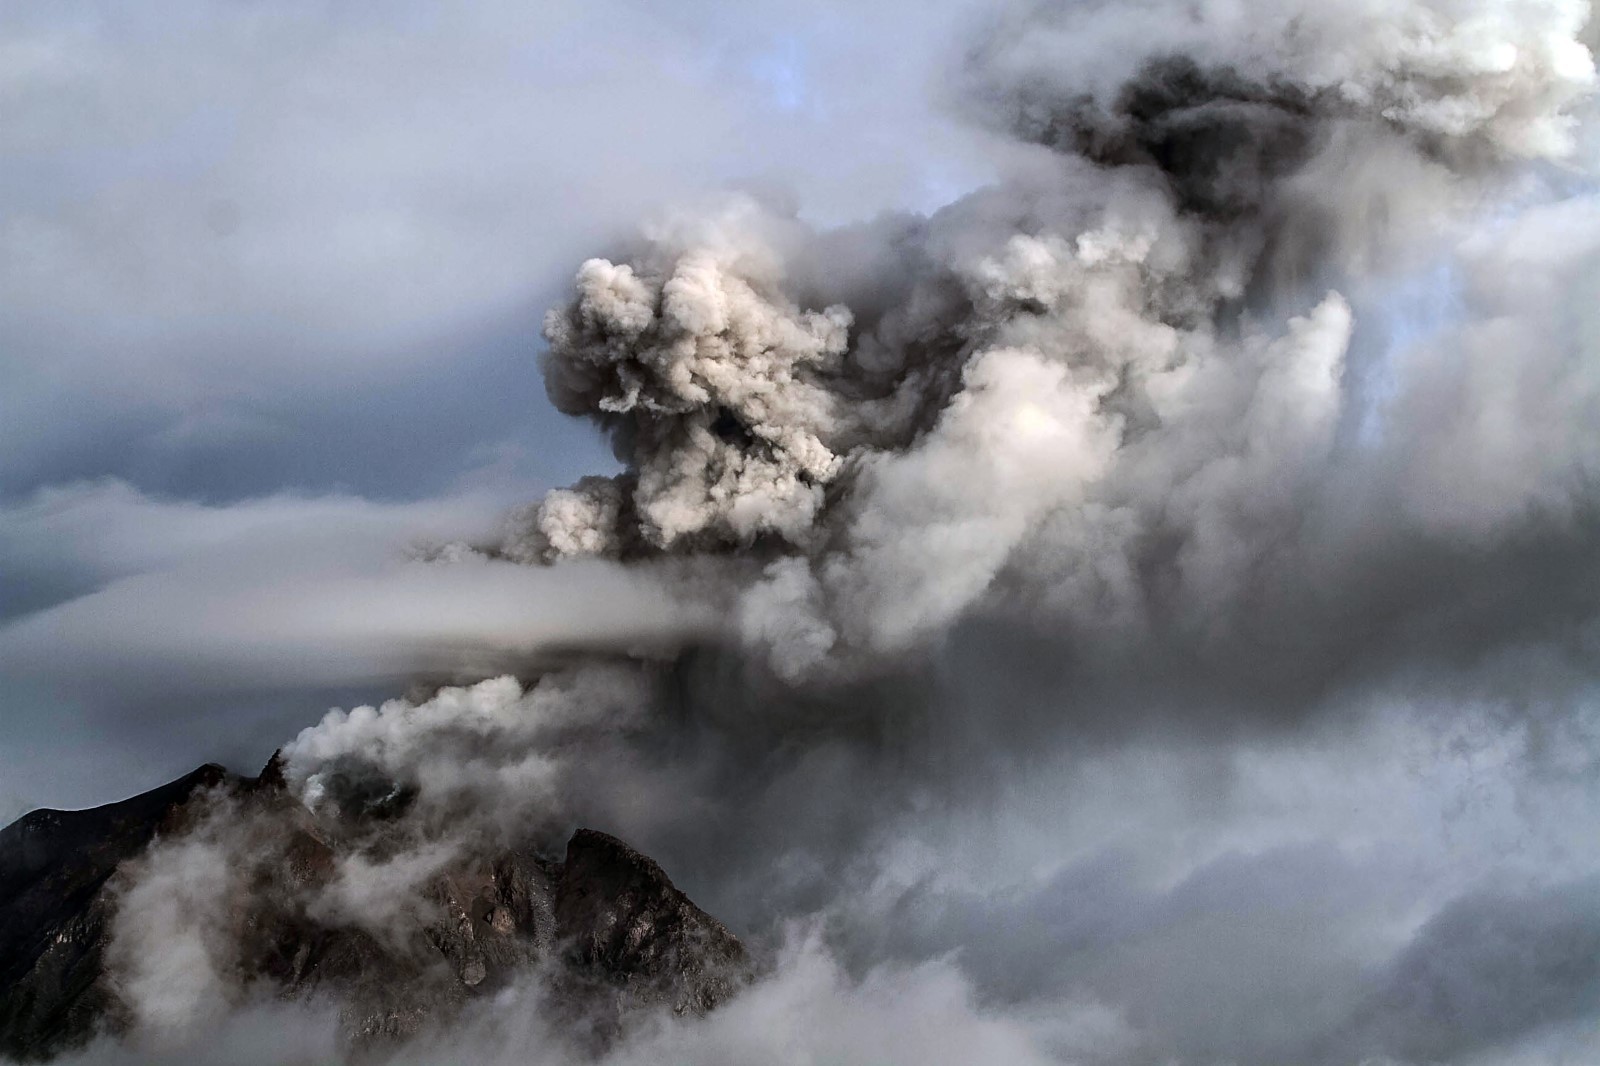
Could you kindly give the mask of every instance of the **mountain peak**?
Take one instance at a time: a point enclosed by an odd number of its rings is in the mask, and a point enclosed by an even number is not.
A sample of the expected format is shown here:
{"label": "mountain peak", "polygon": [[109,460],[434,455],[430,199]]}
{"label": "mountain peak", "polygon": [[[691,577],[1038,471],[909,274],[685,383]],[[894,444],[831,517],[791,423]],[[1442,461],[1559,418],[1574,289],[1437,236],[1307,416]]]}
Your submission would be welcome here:
{"label": "mountain peak", "polygon": [[275,987],[279,998],[337,1001],[349,1040],[405,1037],[507,982],[539,961],[553,962],[556,999],[599,1040],[615,1029],[615,1012],[654,1006],[702,1014],[735,993],[749,974],[747,954],[735,936],[678,890],[657,863],[614,836],[579,828],[558,861],[527,845],[491,851],[464,849],[420,882],[406,919],[386,922],[381,937],[358,914],[332,918],[318,904],[334,886],[344,862],[361,853],[339,833],[321,831],[315,815],[287,792],[281,753],[276,753],[257,778],[241,778],[212,763],[131,799],[84,811],[35,810],[0,832],[0,1056],[39,1060],[82,1042],[96,1029],[118,1030],[131,1015],[119,998],[108,955],[131,874],[157,839],[179,839],[202,824],[221,796],[229,796],[253,817],[252,870],[228,905],[242,917],[225,949],[229,974],[241,983]]}

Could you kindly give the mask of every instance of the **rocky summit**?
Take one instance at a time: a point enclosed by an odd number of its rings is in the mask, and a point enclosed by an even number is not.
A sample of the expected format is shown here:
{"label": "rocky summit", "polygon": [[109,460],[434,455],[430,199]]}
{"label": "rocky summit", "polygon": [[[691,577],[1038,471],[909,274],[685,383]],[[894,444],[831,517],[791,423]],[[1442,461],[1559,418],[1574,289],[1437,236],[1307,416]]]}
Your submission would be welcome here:
{"label": "rocky summit", "polygon": [[701,1015],[733,995],[751,975],[746,949],[732,933],[686,898],[654,861],[606,833],[580,828],[557,856],[532,845],[452,848],[445,859],[404,890],[405,906],[370,915],[327,906],[343,864],[356,854],[383,859],[383,833],[315,814],[290,794],[276,758],[257,778],[242,778],[212,764],[132,799],[85,811],[34,810],[0,832],[0,1057],[40,1061],[99,1035],[125,1032],[138,1021],[116,971],[117,913],[158,848],[215,833],[219,822],[246,841],[225,899],[212,909],[210,930],[228,987],[281,1000],[335,1004],[351,1046],[371,1050],[414,1035],[524,976],[543,982],[543,1003],[571,1025],[576,1040],[604,1043],[632,1011],[647,1007]]}

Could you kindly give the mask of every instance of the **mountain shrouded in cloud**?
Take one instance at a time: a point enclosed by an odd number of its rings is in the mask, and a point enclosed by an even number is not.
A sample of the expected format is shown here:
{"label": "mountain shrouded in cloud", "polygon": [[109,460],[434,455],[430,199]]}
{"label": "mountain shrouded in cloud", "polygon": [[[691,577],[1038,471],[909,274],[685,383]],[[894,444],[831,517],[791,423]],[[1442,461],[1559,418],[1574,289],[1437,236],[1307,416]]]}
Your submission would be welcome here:
{"label": "mountain shrouded in cloud", "polygon": [[[703,1016],[636,1009],[595,1048],[555,1039],[535,974],[392,1052],[399,1061],[1026,1062],[1101,1064],[1578,1063],[1597,1056],[1600,852],[1589,838],[1600,811],[1600,320],[1600,206],[1592,176],[1590,6],[1569,0],[1062,2],[1011,6],[974,28],[951,80],[961,113],[994,133],[1002,179],[935,210],[822,229],[758,195],[668,217],[577,269],[570,298],[545,316],[542,368],[552,403],[604,431],[623,469],[556,490],[507,517],[499,534],[430,551],[431,594],[469,606],[494,574],[547,574],[582,624],[541,623],[539,655],[461,622],[372,625],[426,643],[428,686],[379,706],[333,711],[283,749],[284,809],[351,834],[306,914],[327,928],[406,926],[423,886],[467,856],[558,848],[577,825],[600,825],[654,855],[761,959],[750,985]],[[227,936],[170,936],[223,993],[151,1001],[172,908],[140,878],[203,854],[218,899],[245,895],[264,815],[230,824],[226,805],[198,837],[161,839],[129,876],[108,957],[134,1025],[81,1053],[94,1062],[220,1047],[236,1060],[296,1060],[260,1037],[282,1021]]]}

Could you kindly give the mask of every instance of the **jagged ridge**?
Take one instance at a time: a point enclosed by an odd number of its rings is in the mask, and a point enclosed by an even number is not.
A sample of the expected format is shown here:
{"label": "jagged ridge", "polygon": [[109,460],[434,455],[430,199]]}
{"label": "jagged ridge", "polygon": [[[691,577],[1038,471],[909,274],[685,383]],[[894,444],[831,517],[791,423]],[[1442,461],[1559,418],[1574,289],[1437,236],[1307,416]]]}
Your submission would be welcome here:
{"label": "jagged ridge", "polygon": [[234,803],[272,831],[262,839],[266,855],[229,918],[240,984],[264,985],[281,999],[337,1001],[348,1037],[362,1043],[408,1037],[541,962],[551,962],[552,1001],[593,1039],[605,1040],[628,1009],[654,1005],[701,1014],[732,995],[750,974],[746,950],[735,936],[680,892],[656,863],[613,836],[579,829],[558,861],[529,846],[458,858],[428,879],[420,894],[420,917],[381,938],[356,924],[333,922],[309,912],[304,902],[332,879],[347,847],[286,790],[277,756],[257,778],[242,778],[212,764],[132,799],[85,811],[35,810],[0,832],[0,1056],[39,1060],[84,1042],[96,1032],[120,1032],[131,1022],[106,967],[112,920],[129,864],[144,854],[153,840],[189,832],[217,803]]}

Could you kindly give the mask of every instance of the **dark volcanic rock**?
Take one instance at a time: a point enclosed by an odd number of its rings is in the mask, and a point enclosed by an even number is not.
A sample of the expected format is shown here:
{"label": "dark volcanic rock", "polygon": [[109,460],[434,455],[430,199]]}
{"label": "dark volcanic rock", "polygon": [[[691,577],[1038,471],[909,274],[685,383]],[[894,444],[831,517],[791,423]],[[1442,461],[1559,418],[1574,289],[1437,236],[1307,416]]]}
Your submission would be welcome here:
{"label": "dark volcanic rock", "polygon": [[98,1019],[110,1016],[116,1006],[100,976],[111,908],[108,882],[121,864],[141,853],[159,830],[176,827],[182,807],[196,792],[224,784],[230,777],[220,766],[206,765],[171,783],[122,802],[82,811],[35,810],[0,831],[0,1054],[14,1058],[38,1058],[53,1049],[62,1038],[86,1034]]}
{"label": "dark volcanic rock", "polygon": [[688,900],[654,862],[613,837],[580,828],[558,861],[525,846],[488,854],[458,854],[424,881],[403,917],[364,922],[361,915],[330,915],[320,902],[356,843],[381,855],[384,827],[324,823],[288,793],[277,756],[257,779],[240,779],[213,765],[131,800],[83,812],[34,811],[0,833],[0,1056],[36,1060],[81,1043],[98,1030],[120,1032],[131,1019],[114,988],[106,957],[119,895],[154,839],[214,831],[219,811],[247,857],[224,909],[229,979],[234,985],[286,999],[336,1002],[350,1037],[365,1044],[407,1036],[504,986],[536,962],[549,961],[556,997],[582,1035],[604,1041],[631,1008],[657,1006],[702,1014],[733,994],[749,974],[745,948],[727,929]]}
{"label": "dark volcanic rock", "polygon": [[567,959],[575,974],[612,985],[630,1002],[640,1004],[667,1003],[676,1011],[703,1014],[735,993],[746,967],[745,948],[722,924],[694,905],[652,860],[612,836],[582,828],[569,841],[556,892],[555,915],[557,926],[567,938]]}

